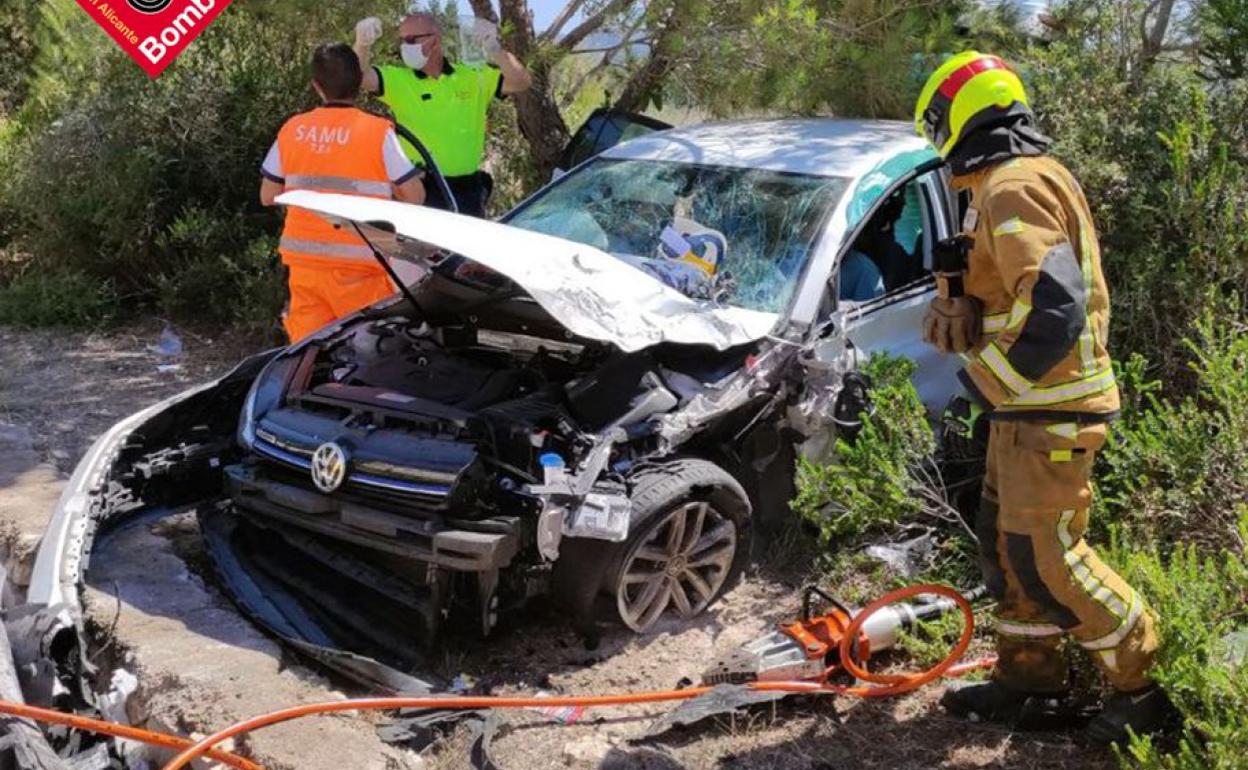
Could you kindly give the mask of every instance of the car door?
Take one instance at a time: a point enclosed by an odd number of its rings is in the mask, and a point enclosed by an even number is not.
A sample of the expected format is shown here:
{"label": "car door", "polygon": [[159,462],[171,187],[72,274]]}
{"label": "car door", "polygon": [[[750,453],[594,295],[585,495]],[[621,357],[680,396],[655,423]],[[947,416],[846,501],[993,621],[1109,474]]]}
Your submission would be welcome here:
{"label": "car door", "polygon": [[928,171],[905,183],[913,186],[923,229],[916,240],[914,258],[922,260],[920,275],[900,285],[887,287],[883,295],[868,301],[850,305],[846,317],[847,336],[854,347],[863,354],[882,352],[911,359],[918,366],[912,380],[920,397],[931,415],[937,415],[960,388],[956,375],[962,365],[960,356],[942,353],[922,340],[922,320],[929,302],[935,295],[935,281],[931,274],[932,246],[955,232],[956,199],[948,185],[948,171],[942,167]]}
{"label": "car door", "polygon": [[650,133],[671,128],[670,124],[647,116],[604,108],[597,108],[586,120],[574,134],[564,149],[553,175],[557,178],[581,163],[622,142]]}

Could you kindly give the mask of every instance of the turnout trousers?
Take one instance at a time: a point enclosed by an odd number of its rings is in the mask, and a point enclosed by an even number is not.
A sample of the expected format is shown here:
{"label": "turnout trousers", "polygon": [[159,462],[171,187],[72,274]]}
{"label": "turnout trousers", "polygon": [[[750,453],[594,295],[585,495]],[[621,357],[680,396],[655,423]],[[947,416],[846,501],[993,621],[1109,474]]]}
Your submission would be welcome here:
{"label": "turnout trousers", "polygon": [[1067,688],[1068,666],[1061,645],[1068,635],[1084,648],[1116,690],[1131,691],[1150,685],[1147,675],[1158,643],[1153,617],[1138,593],[1102,561],[1084,540],[1091,500],[1091,471],[1095,456],[1106,440],[1107,425],[993,420],[981,506],[976,523],[981,566],[988,590],[997,600],[997,680],[1015,690],[1051,694]]}

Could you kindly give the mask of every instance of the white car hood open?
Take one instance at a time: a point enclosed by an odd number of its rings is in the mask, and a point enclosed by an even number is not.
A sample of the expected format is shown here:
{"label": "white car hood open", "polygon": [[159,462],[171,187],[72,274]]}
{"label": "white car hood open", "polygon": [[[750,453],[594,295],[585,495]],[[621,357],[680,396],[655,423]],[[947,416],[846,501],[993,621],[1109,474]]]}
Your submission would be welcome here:
{"label": "white car hood open", "polygon": [[[763,338],[779,318],[776,314],[731,307],[716,306],[690,299],[647,273],[591,246],[494,222],[395,201],[297,190],[277,197],[278,204],[305,208],[335,223],[355,222],[382,253],[397,260],[422,263],[421,249],[413,247],[413,242],[453,252],[498,272],[515,282],[570,332],[581,337],[608,342],[629,353],[662,342],[709,345],[721,350]],[[371,226],[365,223],[388,223],[394,229]]]}

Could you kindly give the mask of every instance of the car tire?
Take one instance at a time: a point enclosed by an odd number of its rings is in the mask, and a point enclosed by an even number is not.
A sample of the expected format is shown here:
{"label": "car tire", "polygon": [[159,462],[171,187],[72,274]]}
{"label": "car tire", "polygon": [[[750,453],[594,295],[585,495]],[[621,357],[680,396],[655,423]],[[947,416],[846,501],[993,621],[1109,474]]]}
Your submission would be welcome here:
{"label": "car tire", "polygon": [[[751,505],[747,493],[738,481],[718,465],[702,459],[684,458],[640,469],[630,481],[633,513],[629,539],[617,545],[605,586],[619,620],[637,633],[646,633],[661,617],[672,613],[687,621],[702,613],[737,583],[748,559],[752,535]],[[647,594],[653,594],[650,605],[645,607]],[[672,537],[678,523],[680,530],[675,541]],[[636,582],[649,574],[649,581]]]}
{"label": "car tire", "polygon": [[629,628],[644,634],[664,615],[674,613],[686,621],[701,613],[738,582],[750,552],[751,527],[750,500],[738,480],[716,464],[696,458],[683,458],[664,463],[647,465],[628,480],[633,508],[628,538],[622,543],[611,543],[599,565],[605,565],[598,588],[612,600],[617,618]]}
{"label": "car tire", "polygon": [[699,615],[737,582],[748,558],[752,533],[749,498],[739,482],[719,466],[703,459],[685,458],[645,466],[629,478],[632,507],[630,536],[622,543],[585,540],[567,540],[557,568],[556,585],[561,587],[564,600],[585,609],[597,594],[604,593],[611,599],[619,621],[641,634],[670,612],[686,620]]}

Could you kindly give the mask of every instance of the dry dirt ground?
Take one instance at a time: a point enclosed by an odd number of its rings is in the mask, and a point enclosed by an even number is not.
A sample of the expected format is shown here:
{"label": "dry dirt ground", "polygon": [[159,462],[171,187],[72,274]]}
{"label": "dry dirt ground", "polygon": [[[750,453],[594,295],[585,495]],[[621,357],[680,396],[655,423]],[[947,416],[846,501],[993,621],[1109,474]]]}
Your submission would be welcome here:
{"label": "dry dirt ground", "polygon": [[[947,719],[937,707],[937,687],[910,696],[873,702],[839,698],[785,702],[678,731],[651,742],[637,741],[661,707],[628,707],[589,712],[575,725],[559,725],[534,712],[513,713],[493,744],[500,768],[781,768],[1114,768],[1114,757],[1059,735],[1022,734]],[[177,512],[165,517],[134,521],[116,530],[96,549],[87,597],[91,620],[112,640],[103,658],[120,662],[139,677],[139,689],[129,708],[131,720],[188,733],[202,733],[249,714],[290,703],[363,694],[292,657],[239,616],[204,571],[193,516]],[[161,328],[155,326],[92,334],[0,329],[0,525],[8,563],[29,552],[63,478],[94,437],[123,415],[226,369],[259,344],[246,338],[211,339],[181,331],[186,352],[172,360],[149,351]],[[707,659],[794,615],[804,570],[774,548],[769,558],[702,618],[690,625],[669,624],[644,637],[609,630],[596,650],[588,650],[554,610],[539,608],[508,619],[490,644],[463,642],[443,647],[430,662],[430,671],[440,677],[467,674],[478,690],[496,693],[599,693],[670,688],[685,677],[696,679]],[[464,729],[453,732],[419,754],[382,745],[374,736],[375,716],[356,714],[306,720],[256,733],[238,746],[271,768],[467,768],[470,738]],[[160,373],[156,366],[173,362],[179,369]]]}

